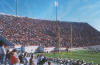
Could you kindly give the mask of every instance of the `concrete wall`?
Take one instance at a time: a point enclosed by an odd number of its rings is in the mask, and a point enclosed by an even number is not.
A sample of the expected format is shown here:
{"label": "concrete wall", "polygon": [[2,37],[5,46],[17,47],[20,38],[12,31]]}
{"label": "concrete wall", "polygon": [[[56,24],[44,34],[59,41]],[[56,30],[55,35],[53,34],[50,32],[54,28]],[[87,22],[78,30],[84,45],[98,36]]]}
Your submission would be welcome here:
{"label": "concrete wall", "polygon": [[91,50],[96,51],[100,51],[100,45],[96,45],[94,46],[89,46],[88,49]]}

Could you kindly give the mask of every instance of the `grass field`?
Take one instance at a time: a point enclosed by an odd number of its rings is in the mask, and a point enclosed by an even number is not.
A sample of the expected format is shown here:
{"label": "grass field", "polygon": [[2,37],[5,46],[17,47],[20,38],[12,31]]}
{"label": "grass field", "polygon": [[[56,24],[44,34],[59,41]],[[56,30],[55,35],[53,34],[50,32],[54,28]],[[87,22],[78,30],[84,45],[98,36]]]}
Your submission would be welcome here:
{"label": "grass field", "polygon": [[69,58],[74,60],[78,59],[82,59],[80,60],[84,59],[86,62],[90,62],[93,61],[95,65],[98,64],[100,64],[100,52],[96,53],[94,52],[82,51],[74,51],[70,52],[69,53],[67,52],[52,53],[44,53],[43,55],[48,57],[57,58],[64,58],[69,59]]}

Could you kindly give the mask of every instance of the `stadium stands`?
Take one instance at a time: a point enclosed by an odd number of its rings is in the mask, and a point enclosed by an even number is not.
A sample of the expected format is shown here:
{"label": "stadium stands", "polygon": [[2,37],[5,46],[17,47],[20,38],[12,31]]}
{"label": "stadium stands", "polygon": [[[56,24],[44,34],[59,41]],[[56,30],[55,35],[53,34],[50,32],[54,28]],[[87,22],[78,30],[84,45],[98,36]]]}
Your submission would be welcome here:
{"label": "stadium stands", "polygon": [[[33,19],[25,17],[18,17],[16,18],[15,16],[7,15],[1,15],[0,13],[0,34],[2,35],[10,41],[16,45],[20,44],[21,45],[38,45],[42,44],[40,45],[48,47],[51,46],[57,46],[58,42],[58,34],[57,36],[58,31],[57,22],[53,21],[45,20]],[[60,46],[63,47],[70,47],[70,24],[72,24],[72,31],[73,31],[72,33],[73,37],[72,35],[73,42],[72,46],[75,47],[81,47],[95,45],[100,45],[100,32],[95,29],[89,25],[90,24],[79,22],[81,23],[77,22],[61,22],[60,25],[61,37],[60,35],[61,39],[61,42]]]}
{"label": "stadium stands", "polygon": [[1,41],[5,44],[3,45],[10,46],[14,46],[14,44],[9,41],[1,35],[0,36],[0,41]]}

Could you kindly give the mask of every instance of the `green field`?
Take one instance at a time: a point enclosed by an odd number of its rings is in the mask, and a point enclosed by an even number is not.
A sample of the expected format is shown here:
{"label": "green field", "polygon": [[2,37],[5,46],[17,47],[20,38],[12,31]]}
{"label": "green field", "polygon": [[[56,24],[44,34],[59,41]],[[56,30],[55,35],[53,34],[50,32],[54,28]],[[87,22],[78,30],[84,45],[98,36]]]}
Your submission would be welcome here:
{"label": "green field", "polygon": [[78,59],[82,59],[80,60],[84,59],[86,62],[90,62],[93,61],[95,65],[98,64],[100,64],[100,52],[97,53],[95,52],[81,51],[74,51],[70,52],[69,53],[67,52],[52,53],[44,53],[43,55],[47,57],[48,57],[52,58],[50,57],[54,58],[58,58],[71,59],[75,60]]}

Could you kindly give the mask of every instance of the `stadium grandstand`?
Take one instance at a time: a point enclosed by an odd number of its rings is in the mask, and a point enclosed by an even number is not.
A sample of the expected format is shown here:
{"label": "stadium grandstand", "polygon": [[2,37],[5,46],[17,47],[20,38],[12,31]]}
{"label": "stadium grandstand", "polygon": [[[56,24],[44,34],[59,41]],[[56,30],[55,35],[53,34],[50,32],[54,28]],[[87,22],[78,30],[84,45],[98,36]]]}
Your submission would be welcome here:
{"label": "stadium grandstand", "polygon": [[[45,47],[54,46],[58,45],[57,44],[57,22],[53,21],[45,20],[33,19],[25,17],[18,17],[13,16],[9,15],[1,15],[0,13],[0,24],[3,24],[1,25],[0,26],[0,34],[10,41],[16,45],[41,45]],[[70,24],[72,24],[72,31],[73,29],[72,36],[73,34],[72,41],[73,39],[72,47],[83,47],[88,46],[99,45],[100,39],[100,32],[93,28],[93,27],[86,23],[80,22],[79,23],[73,22],[61,22],[60,25],[61,30],[60,35],[61,33],[60,39],[61,39],[60,43],[61,42],[60,46],[63,47],[68,47],[69,49],[70,43]],[[17,22],[16,19],[16,17],[17,18]]]}

